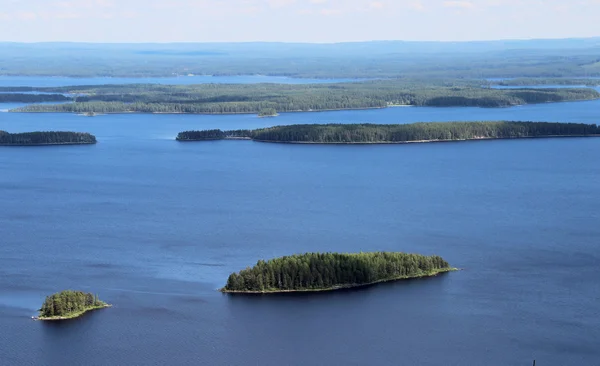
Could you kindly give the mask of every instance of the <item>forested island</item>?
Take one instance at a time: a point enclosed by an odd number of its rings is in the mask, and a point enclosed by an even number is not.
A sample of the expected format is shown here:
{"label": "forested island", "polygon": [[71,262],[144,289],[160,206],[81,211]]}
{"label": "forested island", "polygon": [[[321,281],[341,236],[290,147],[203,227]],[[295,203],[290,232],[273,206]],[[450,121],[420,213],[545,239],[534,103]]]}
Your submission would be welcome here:
{"label": "forested island", "polygon": [[95,144],[97,141],[95,136],[87,133],[56,131],[35,132],[19,133],[9,133],[4,131],[0,131],[0,146],[26,146],[49,145],[70,145]]}
{"label": "forested island", "polygon": [[321,84],[221,84],[175,85],[138,84],[39,88],[38,90],[51,93],[66,93],[78,95],[75,102],[59,104],[36,104],[14,109],[10,112],[58,112],[83,113],[184,113],[207,114],[258,114],[262,116],[271,116],[281,112],[296,112],[382,108],[393,106],[466,107],[505,107],[528,104],[600,99],[600,92],[590,88],[519,89],[495,89],[482,86],[480,80],[445,80],[395,79],[345,83]]}
{"label": "forested island", "polygon": [[275,108],[264,108],[260,110],[258,114],[259,117],[273,117],[278,116],[278,114]]}
{"label": "forested island", "polygon": [[221,291],[227,293],[268,293],[291,292],[309,292],[328,291],[370,285],[377,283],[404,279],[434,276],[440,273],[456,270],[449,265],[445,260],[438,256],[427,256],[395,252],[373,252],[369,253],[341,254],[337,253],[309,253],[282,257],[266,261],[260,260],[255,266],[230,275],[225,286]]}
{"label": "forested island", "polygon": [[593,124],[567,123],[532,122],[498,121],[499,122],[432,122],[424,123],[379,125],[375,124],[314,124],[278,126],[253,130],[241,130],[223,131],[219,130],[197,131],[187,131],[179,133],[176,139],[180,141],[194,141],[228,139],[250,139],[261,142],[346,144],[353,143],[401,143],[447,141],[549,137],[590,136],[600,136],[600,126]]}
{"label": "forested island", "polygon": [[89,311],[108,307],[112,306],[100,300],[97,295],[90,293],[86,293],[79,291],[66,290],[47,297],[39,311],[39,316],[35,319],[42,320],[62,320],[75,318],[80,316]]}

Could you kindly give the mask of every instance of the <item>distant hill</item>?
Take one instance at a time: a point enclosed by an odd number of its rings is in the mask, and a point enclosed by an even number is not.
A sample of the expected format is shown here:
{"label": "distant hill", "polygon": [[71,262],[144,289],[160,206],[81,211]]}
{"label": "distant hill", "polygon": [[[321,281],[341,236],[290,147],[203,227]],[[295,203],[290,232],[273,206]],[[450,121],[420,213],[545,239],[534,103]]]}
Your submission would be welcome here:
{"label": "distant hill", "polygon": [[177,43],[103,44],[81,43],[0,43],[0,75],[126,76],[163,76],[195,74],[227,75],[256,74],[285,76],[330,78],[339,77],[394,77],[416,75],[424,77],[469,77],[600,76],[600,68],[590,66],[600,63],[600,38],[575,38],[569,39],[504,40],[494,41],[451,42],[378,41],[323,44],[250,42],[246,43]]}

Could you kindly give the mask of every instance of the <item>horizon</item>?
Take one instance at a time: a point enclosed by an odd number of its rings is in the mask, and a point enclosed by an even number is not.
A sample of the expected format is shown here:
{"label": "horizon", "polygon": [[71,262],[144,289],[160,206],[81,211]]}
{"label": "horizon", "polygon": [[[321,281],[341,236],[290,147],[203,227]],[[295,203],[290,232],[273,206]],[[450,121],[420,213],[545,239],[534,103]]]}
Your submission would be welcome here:
{"label": "horizon", "polygon": [[0,42],[29,43],[242,43],[299,43],[320,44],[389,41],[420,42],[474,42],[593,38],[600,37],[600,32],[590,29],[600,11],[600,0],[578,0],[567,3],[557,0],[551,0],[525,3],[519,0],[411,0],[405,1],[375,0],[230,0],[226,3],[216,0],[173,0],[167,3],[157,0],[81,0],[0,0],[3,11],[0,15]]}
{"label": "horizon", "polygon": [[262,40],[248,41],[167,41],[161,42],[151,41],[129,42],[120,42],[116,41],[112,42],[76,41],[63,41],[59,40],[53,41],[0,41],[0,44],[25,44],[29,45],[42,44],[78,44],[107,45],[141,45],[156,44],[160,45],[179,44],[185,45],[198,44],[258,44],[319,45],[352,44],[369,43],[442,43],[446,44],[459,43],[482,43],[505,42],[520,42],[553,41],[578,41],[593,40],[597,39],[600,43],[600,34],[599,36],[579,37],[541,38],[505,38],[491,39],[469,40],[456,41],[442,40],[416,40],[394,39],[378,39],[358,41],[311,42],[279,41],[260,41]]}

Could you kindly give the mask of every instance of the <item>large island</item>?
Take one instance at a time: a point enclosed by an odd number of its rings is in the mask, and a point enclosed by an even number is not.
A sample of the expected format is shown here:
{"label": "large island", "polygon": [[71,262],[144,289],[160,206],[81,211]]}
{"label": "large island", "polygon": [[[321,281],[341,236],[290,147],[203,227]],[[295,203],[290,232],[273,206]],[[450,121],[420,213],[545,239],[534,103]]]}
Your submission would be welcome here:
{"label": "large island", "polygon": [[445,260],[438,256],[427,256],[395,252],[374,252],[370,253],[342,254],[338,253],[309,253],[278,258],[267,261],[260,260],[255,266],[230,275],[226,285],[221,291],[227,293],[242,293],[253,294],[295,292],[312,292],[329,291],[370,285],[378,283],[413,278],[434,276],[438,274],[455,270]]}
{"label": "large island", "polygon": [[[245,113],[271,117],[278,113],[385,108],[396,106],[435,107],[506,107],[529,104],[600,99],[600,93],[591,88],[519,89],[490,89],[484,80],[403,80],[374,80],[361,82],[321,84],[223,84],[178,85],[136,84],[56,87],[39,88],[35,90],[47,93],[60,93],[77,96],[71,103],[27,105],[10,111],[21,112],[119,113],[148,113],[237,114]],[[0,91],[15,89],[0,87]]]}
{"label": "large island", "polygon": [[51,145],[70,145],[93,144],[97,143],[96,137],[88,133],[55,131],[39,132],[17,133],[9,133],[4,131],[0,131],[0,146],[28,146]]}
{"label": "large island", "polygon": [[250,139],[263,142],[339,144],[400,143],[435,142],[474,140],[532,138],[551,137],[569,137],[600,136],[600,127],[594,124],[531,122],[498,121],[500,122],[452,122],[379,125],[375,124],[329,124],[323,125],[315,124],[279,126],[252,130],[245,130],[223,131],[219,130],[199,131],[187,131],[179,133],[177,137],[177,141],[196,141],[222,139]]}
{"label": "large island", "polygon": [[102,301],[95,295],[91,293],[86,293],[79,291],[66,290],[59,293],[56,293],[46,298],[40,310],[40,315],[35,319],[42,320],[62,320],[75,318],[80,316],[89,311],[110,307],[110,305]]}

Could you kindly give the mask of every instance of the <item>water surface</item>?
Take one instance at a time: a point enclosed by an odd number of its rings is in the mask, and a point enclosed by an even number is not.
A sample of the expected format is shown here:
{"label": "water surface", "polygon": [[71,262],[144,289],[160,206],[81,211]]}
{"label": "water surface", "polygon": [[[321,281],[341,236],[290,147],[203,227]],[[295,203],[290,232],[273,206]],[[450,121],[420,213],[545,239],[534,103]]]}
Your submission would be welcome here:
{"label": "water surface", "polygon": [[40,76],[0,76],[0,86],[11,87],[23,86],[44,87],[55,87],[79,85],[131,84],[149,84],[182,85],[205,84],[211,83],[218,84],[243,84],[266,83],[295,84],[328,83],[357,81],[359,79],[319,79],[297,78],[257,75],[225,76],[197,75],[193,76],[151,77],[132,78],[134,77],[83,77],[85,78],[55,76],[56,77]]}
{"label": "water surface", "polygon": [[[262,119],[249,115],[219,116],[175,115],[109,115],[90,118],[69,114],[0,114],[0,128],[14,132],[38,130],[90,131],[98,136],[97,146],[77,146],[0,148],[0,238],[0,360],[7,365],[123,364],[172,365],[314,365],[325,364],[420,365],[527,365],[534,359],[547,366],[594,364],[600,357],[596,339],[600,339],[599,218],[600,138],[581,138],[377,146],[311,146],[232,141],[178,143],[172,140],[178,131],[199,128],[251,128],[273,124],[343,122],[403,123],[417,121],[512,119],[597,122],[599,101],[490,109],[468,108],[393,108],[381,110],[283,114],[275,119]],[[391,250],[440,255],[464,271],[433,278],[315,296],[229,297],[216,292],[231,272],[254,264],[258,259],[310,251],[358,251]],[[94,292],[115,306],[69,322],[52,324],[30,321],[46,295],[69,287]]]}

